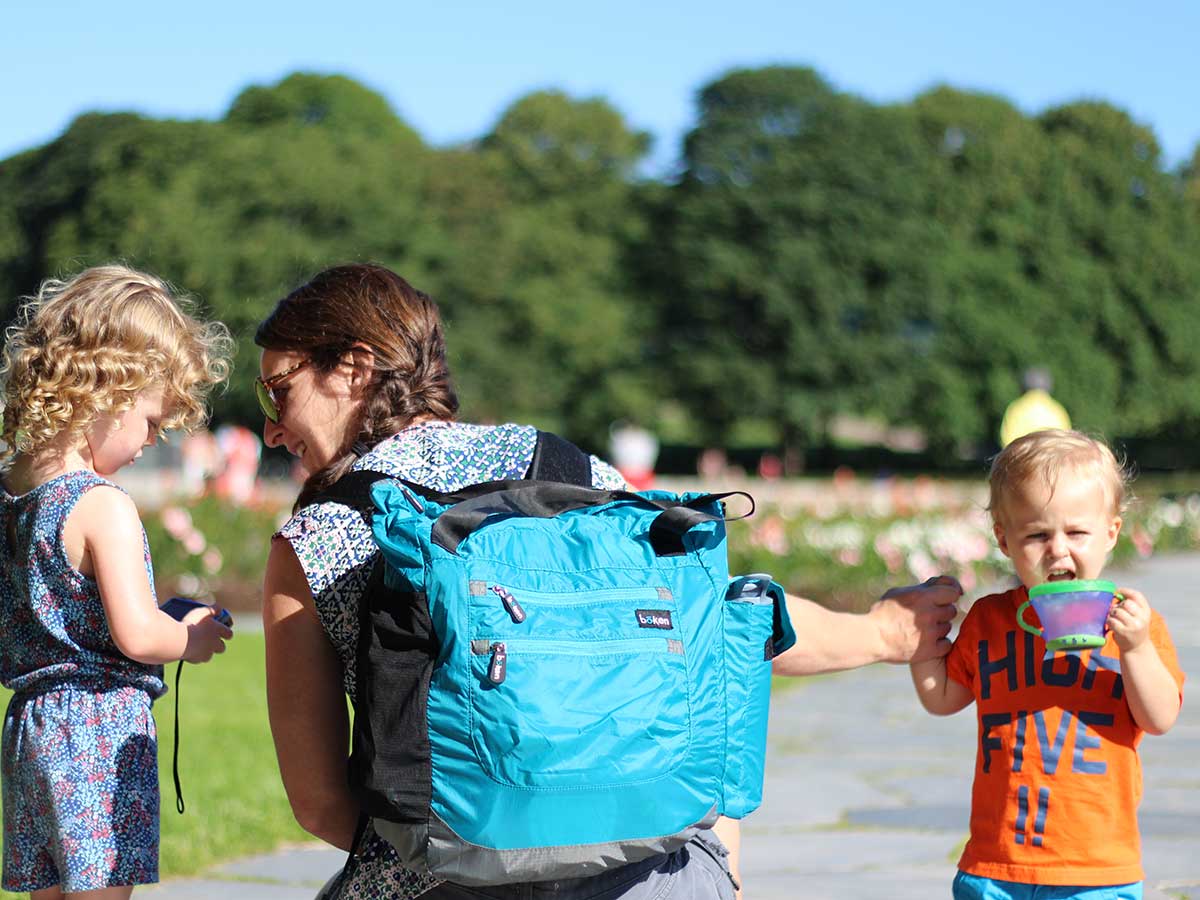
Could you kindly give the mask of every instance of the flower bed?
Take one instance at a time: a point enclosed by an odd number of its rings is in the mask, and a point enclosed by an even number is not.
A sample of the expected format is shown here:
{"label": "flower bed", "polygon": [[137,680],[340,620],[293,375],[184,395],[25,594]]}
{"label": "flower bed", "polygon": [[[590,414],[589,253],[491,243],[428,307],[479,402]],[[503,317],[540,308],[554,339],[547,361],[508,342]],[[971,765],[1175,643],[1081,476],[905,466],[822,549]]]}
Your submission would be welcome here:
{"label": "flower bed", "polygon": [[[996,546],[989,515],[980,503],[966,502],[908,511],[901,517],[888,507],[844,509],[833,506],[765,506],[748,522],[730,524],[731,569],[736,572],[768,572],[794,592],[842,608],[864,609],[886,587],[922,581],[941,572],[958,577],[968,595],[1011,574],[1011,565]],[[1200,548],[1200,493],[1166,494],[1136,502],[1124,517],[1124,526],[1112,558],[1118,562],[1165,552]]]}
{"label": "flower bed", "polygon": [[[968,594],[1010,573],[1012,568],[995,546],[990,520],[977,491],[945,489],[933,481],[917,479],[857,493],[835,485],[808,484],[801,498],[752,489],[766,498],[751,519],[730,523],[731,572],[768,572],[794,592],[840,607],[862,609],[886,587],[919,581],[943,572],[957,576]],[[217,600],[233,609],[257,609],[261,601],[260,588],[270,536],[288,516],[288,508],[277,504],[236,507],[210,496],[186,505],[168,505],[145,516],[161,596],[176,594]],[[1151,483],[1138,485],[1143,498],[1127,513],[1114,558],[1121,561],[1158,552],[1200,548],[1200,492],[1160,492]]]}
{"label": "flower bed", "polygon": [[173,503],[145,515],[143,519],[151,549],[160,600],[176,595],[214,601],[233,610],[255,610],[261,606],[261,585],[271,534],[287,519],[288,508],[272,505],[237,506],[210,495],[187,504]]}

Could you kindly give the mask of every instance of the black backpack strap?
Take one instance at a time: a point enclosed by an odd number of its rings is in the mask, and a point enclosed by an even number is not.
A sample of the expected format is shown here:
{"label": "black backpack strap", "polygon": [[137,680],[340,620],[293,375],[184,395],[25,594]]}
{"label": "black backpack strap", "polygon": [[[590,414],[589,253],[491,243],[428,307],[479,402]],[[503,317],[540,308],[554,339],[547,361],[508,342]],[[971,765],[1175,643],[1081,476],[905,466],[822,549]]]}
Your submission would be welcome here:
{"label": "black backpack strap", "polygon": [[370,470],[357,470],[346,473],[338,480],[314,496],[309,505],[327,502],[335,502],[362,511],[370,511],[374,509],[370,491],[372,486],[380,480],[391,477],[384,473]]}
{"label": "black backpack strap", "polygon": [[524,478],[531,480],[550,481],[588,487],[592,486],[592,474],[589,456],[572,443],[554,433],[538,430],[533,459]]}
{"label": "black backpack strap", "polygon": [[[590,488],[592,484],[591,462],[587,454],[571,442],[553,433],[539,430],[532,461],[525,475],[526,479],[564,483]],[[379,471],[363,469],[350,471],[312,498],[310,503],[335,502],[365,512],[374,510],[370,492],[373,485],[383,479],[396,477]],[[395,479],[421,496],[452,501],[458,492],[442,493],[399,478]]]}
{"label": "black backpack strap", "polygon": [[[432,542],[455,554],[460,543],[485,524],[490,516],[514,514],[535,518],[552,518],[564,512],[621,501],[633,502],[661,510],[650,526],[649,539],[657,555],[676,555],[684,552],[682,537],[696,525],[706,521],[729,520],[725,516],[722,500],[733,495],[745,496],[751,503],[750,515],[753,511],[753,497],[740,491],[700,495],[687,500],[661,500],[626,491],[610,491],[542,481],[522,480],[487,483],[476,486],[474,495],[460,499],[438,517],[431,531]],[[718,513],[708,511],[715,506]]]}

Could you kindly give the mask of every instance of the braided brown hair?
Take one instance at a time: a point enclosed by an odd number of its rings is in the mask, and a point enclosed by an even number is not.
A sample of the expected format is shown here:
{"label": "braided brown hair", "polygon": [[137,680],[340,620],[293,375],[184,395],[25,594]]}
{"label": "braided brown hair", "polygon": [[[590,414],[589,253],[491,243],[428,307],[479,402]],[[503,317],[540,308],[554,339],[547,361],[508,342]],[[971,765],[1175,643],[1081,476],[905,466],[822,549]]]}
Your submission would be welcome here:
{"label": "braided brown hair", "polygon": [[374,355],[374,368],[358,418],[344,434],[339,454],[326,467],[308,476],[295,506],[300,509],[314,495],[339,479],[355,462],[357,445],[371,447],[421,418],[453,420],[459,408],[447,365],[442,321],[435,302],[391,270],[376,264],[347,264],[326,269],[279,301],[255,333],[254,342],[263,349],[303,354],[322,376],[333,371],[347,352],[357,345],[367,345]]}

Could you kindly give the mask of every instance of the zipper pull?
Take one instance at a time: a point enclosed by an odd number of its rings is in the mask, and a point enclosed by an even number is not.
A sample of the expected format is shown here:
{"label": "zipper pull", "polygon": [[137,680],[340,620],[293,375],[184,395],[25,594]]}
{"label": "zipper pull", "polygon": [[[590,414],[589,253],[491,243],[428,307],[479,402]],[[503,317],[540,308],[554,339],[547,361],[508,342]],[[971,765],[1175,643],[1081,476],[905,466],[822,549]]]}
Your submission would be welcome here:
{"label": "zipper pull", "polygon": [[526,613],[513,595],[500,585],[492,585],[491,590],[498,595],[507,612],[508,612],[514,623],[519,624],[526,620]]}
{"label": "zipper pull", "polygon": [[493,643],[491,648],[492,654],[488,669],[488,679],[494,684],[498,685],[504,682],[506,675],[506,664],[507,656],[505,644],[502,642]]}

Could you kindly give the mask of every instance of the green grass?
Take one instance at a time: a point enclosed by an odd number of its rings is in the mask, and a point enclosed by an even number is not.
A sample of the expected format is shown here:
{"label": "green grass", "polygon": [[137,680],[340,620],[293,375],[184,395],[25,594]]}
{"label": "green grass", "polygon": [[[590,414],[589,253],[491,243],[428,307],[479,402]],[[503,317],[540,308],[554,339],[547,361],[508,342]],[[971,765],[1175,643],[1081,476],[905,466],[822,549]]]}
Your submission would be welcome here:
{"label": "green grass", "polygon": [[[227,653],[202,666],[184,665],[181,684],[180,774],[187,811],[181,816],[176,812],[171,763],[173,754],[175,665],[167,666],[166,675],[171,691],[153,705],[159,733],[159,769],[161,793],[161,847],[160,874],[163,879],[195,874],[217,863],[271,849],[288,842],[309,839],[293,819],[278,772],[267,719],[263,665],[264,640],[262,634],[242,633],[229,643]],[[0,897],[25,896],[1,892]],[[6,705],[8,692],[0,692]]]}

